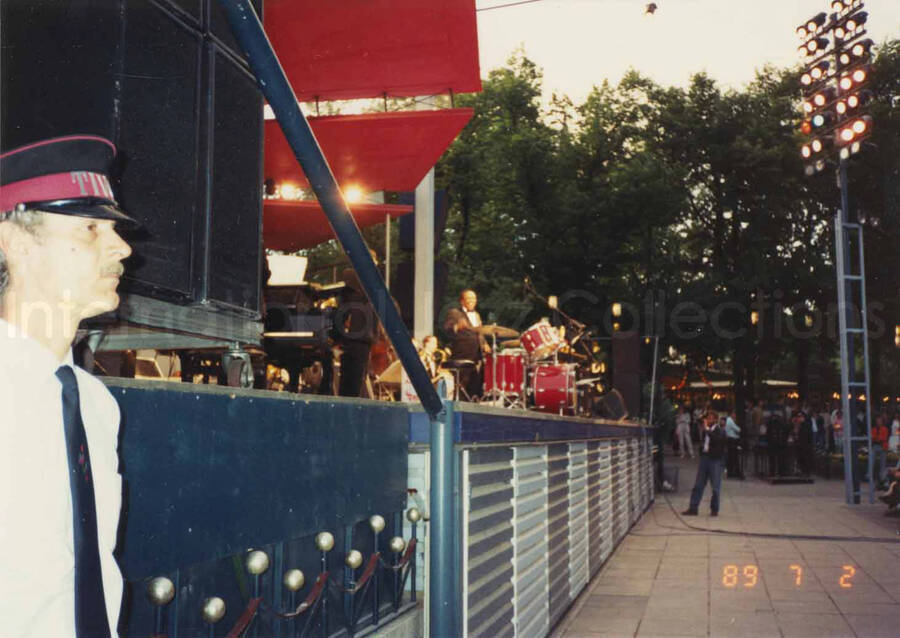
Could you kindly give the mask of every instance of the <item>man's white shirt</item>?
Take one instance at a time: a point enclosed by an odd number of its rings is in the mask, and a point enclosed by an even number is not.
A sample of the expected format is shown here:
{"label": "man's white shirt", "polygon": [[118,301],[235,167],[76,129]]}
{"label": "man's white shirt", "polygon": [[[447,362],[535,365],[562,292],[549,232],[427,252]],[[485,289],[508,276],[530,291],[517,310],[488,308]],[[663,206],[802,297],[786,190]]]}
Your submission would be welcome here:
{"label": "man's white shirt", "polygon": [[72,509],[64,431],[61,385],[55,374],[59,365],[72,365],[78,382],[82,417],[88,441],[97,512],[98,536],[104,591],[111,634],[116,635],[122,592],[122,578],[113,556],[121,504],[121,481],[118,471],[117,439],[120,416],[118,405],[102,382],[73,364],[70,351],[62,363],[40,343],[22,334],[16,327],[0,319],[0,615],[3,635],[40,638],[74,636],[74,563]]}

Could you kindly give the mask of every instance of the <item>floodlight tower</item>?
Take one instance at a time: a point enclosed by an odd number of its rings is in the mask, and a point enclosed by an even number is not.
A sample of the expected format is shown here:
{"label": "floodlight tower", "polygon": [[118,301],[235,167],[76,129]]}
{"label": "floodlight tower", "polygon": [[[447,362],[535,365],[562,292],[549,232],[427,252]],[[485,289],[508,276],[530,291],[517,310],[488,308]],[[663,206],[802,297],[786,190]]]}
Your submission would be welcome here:
{"label": "floodlight tower", "polygon": [[[808,61],[802,75],[804,119],[800,130],[809,137],[801,147],[801,156],[808,161],[804,170],[809,177],[821,173],[837,155],[837,183],[840,190],[840,207],[835,217],[835,244],[838,296],[845,495],[847,504],[860,503],[860,469],[856,460],[863,444],[871,451],[871,411],[863,235],[857,216],[850,211],[847,177],[847,162],[862,149],[862,142],[872,134],[872,119],[864,112],[872,93],[866,89],[869,80],[872,40],[865,38],[868,15],[861,0],[831,0],[831,13],[820,12],[795,29],[802,42],[798,50]],[[874,502],[873,454],[868,455],[869,503]]]}

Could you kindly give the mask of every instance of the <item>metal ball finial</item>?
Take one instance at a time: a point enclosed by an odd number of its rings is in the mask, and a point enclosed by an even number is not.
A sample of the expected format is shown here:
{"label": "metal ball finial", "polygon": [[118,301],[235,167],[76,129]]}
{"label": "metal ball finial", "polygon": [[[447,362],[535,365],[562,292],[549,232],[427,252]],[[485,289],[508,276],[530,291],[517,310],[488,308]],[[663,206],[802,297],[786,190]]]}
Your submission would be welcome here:
{"label": "metal ball finial", "polygon": [[224,601],[218,597],[211,597],[204,600],[202,610],[202,615],[205,622],[212,624],[215,624],[225,616],[226,608]]}
{"label": "metal ball finial", "polygon": [[305,583],[305,577],[302,571],[298,569],[291,569],[284,574],[283,581],[284,586],[291,591],[297,591],[301,589]]}
{"label": "metal ball finial", "polygon": [[334,538],[332,534],[328,532],[320,532],[315,539],[315,543],[318,549],[323,552],[328,552],[334,547]]}
{"label": "metal ball finial", "polygon": [[345,559],[345,564],[352,569],[356,569],[362,564],[363,558],[362,554],[357,550],[351,550],[347,555]]}
{"label": "metal ball finial", "polygon": [[408,510],[406,515],[409,522],[416,523],[420,521],[422,517],[420,512],[417,508],[413,507]]}
{"label": "metal ball finial", "polygon": [[376,534],[381,532],[385,527],[385,521],[383,517],[376,514],[370,517],[369,522],[371,528]]}
{"label": "metal ball finial", "polygon": [[169,579],[165,577],[158,577],[152,579],[148,584],[146,590],[147,597],[153,605],[160,607],[164,606],[173,600],[175,593],[174,583]]}
{"label": "metal ball finial", "polygon": [[264,551],[258,550],[253,550],[248,553],[245,562],[245,566],[248,572],[253,575],[260,575],[266,572],[271,564],[268,556]]}
{"label": "metal ball finial", "polygon": [[391,538],[389,542],[389,547],[392,552],[398,554],[403,552],[406,548],[406,542],[402,537],[396,536]]}

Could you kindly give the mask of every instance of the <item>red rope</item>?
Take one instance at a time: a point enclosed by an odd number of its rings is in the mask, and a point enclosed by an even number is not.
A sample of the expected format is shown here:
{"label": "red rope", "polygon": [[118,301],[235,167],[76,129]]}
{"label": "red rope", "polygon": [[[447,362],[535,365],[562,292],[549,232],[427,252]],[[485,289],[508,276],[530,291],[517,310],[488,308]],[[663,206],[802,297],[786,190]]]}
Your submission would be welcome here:
{"label": "red rope", "polygon": [[370,558],[364,571],[361,577],[352,589],[348,590],[350,593],[354,593],[360,590],[373,575],[378,563],[380,557],[380,553],[373,553]]}
{"label": "red rope", "polygon": [[249,625],[255,615],[263,598],[259,597],[251,599],[241,616],[232,628],[227,635],[227,638],[239,638]]}
{"label": "red rope", "polygon": [[319,597],[326,583],[328,582],[329,572],[321,572],[318,576],[316,581],[312,589],[304,601],[292,612],[285,613],[273,612],[276,617],[283,618],[292,618],[298,616],[303,613],[309,608],[315,604]]}

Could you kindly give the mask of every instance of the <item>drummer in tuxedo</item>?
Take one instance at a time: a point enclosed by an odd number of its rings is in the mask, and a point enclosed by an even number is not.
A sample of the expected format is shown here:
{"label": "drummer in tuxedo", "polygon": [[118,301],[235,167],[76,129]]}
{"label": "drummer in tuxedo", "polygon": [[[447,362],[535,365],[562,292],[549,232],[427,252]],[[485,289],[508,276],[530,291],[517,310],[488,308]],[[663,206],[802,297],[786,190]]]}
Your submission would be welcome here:
{"label": "drummer in tuxedo", "polygon": [[466,289],[461,292],[459,301],[460,305],[449,310],[444,323],[444,329],[450,341],[449,345],[454,360],[469,360],[474,362],[476,366],[463,368],[460,372],[459,379],[460,385],[471,400],[481,396],[483,383],[483,355],[490,352],[490,347],[482,335],[474,329],[483,325],[480,315],[476,310],[477,302],[477,295],[472,289]]}

